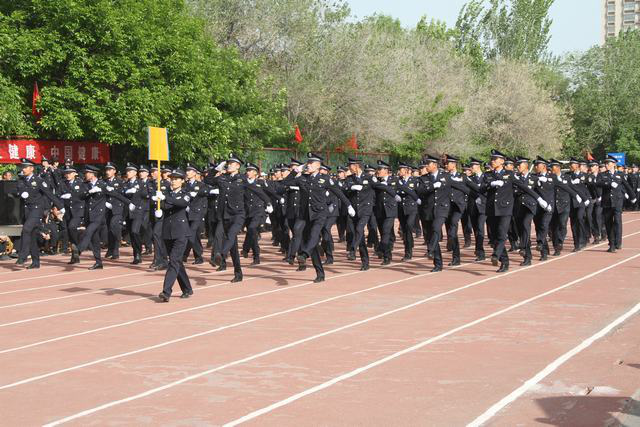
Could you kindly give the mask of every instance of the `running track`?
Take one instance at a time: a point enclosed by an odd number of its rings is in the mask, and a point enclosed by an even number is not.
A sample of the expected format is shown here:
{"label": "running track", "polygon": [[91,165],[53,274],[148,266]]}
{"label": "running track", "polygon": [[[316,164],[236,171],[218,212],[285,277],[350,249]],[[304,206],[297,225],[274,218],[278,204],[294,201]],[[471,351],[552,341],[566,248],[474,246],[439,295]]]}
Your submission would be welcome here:
{"label": "running track", "polygon": [[526,268],[517,267],[521,257],[513,255],[511,272],[499,276],[488,262],[476,264],[470,251],[463,251],[463,265],[437,274],[428,273],[432,266],[418,247],[414,261],[383,267],[372,257],[372,270],[359,272],[359,263],[344,261],[344,245],[337,244],[336,264],[327,268],[327,282],[313,285],[313,268],[301,273],[280,261],[281,256],[265,240],[262,266],[244,268],[245,282],[231,285],[232,271],[217,273],[209,266],[188,266],[196,294],[190,299],[158,304],[155,297],[161,289],[162,274],[145,272],[145,267],[129,266],[127,252],[119,262],[107,262],[103,271],[88,272],[91,262],[86,256],[80,265],[66,266],[67,257],[43,257],[42,269],[25,271],[8,262],[0,263],[0,424],[10,426],[53,425],[262,425],[285,426],[316,425],[548,425],[567,426],[636,425],[640,419],[640,214],[624,214],[624,250],[608,255],[605,244],[575,254],[569,253]]}

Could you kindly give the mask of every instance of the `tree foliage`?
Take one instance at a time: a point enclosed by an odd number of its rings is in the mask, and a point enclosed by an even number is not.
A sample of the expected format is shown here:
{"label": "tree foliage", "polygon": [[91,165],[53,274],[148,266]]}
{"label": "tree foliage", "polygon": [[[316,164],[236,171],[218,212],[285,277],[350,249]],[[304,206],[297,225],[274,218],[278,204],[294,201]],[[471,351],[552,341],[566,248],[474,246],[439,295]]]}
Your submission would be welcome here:
{"label": "tree foliage", "polygon": [[[259,64],[242,60],[233,50],[219,48],[205,33],[203,22],[192,16],[182,0],[102,0],[86,1],[64,0],[16,0],[0,4],[0,134],[26,133],[41,137],[96,140],[133,147],[146,146],[145,129],[148,125],[168,127],[173,156],[178,160],[204,161],[207,157],[224,153],[232,149],[243,151],[253,150],[287,136],[290,130],[283,113],[283,97],[276,91],[270,90],[267,81],[259,81]],[[42,119],[37,125],[30,114],[31,91],[36,80],[40,86]]]}

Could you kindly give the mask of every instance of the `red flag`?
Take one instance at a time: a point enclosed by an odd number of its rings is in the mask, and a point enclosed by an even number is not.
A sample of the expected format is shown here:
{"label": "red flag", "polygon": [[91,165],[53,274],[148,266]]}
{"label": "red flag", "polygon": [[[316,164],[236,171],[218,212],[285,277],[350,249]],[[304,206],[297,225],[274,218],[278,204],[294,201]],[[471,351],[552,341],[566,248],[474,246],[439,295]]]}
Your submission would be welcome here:
{"label": "red flag", "polygon": [[346,144],[347,148],[357,151],[358,149],[357,138],[355,133],[351,136],[353,137],[349,139]]}
{"label": "red flag", "polygon": [[592,161],[595,160],[595,159],[589,151],[587,154],[587,159],[588,161]]}
{"label": "red flag", "polygon": [[303,138],[300,131],[299,127],[296,124],[295,133],[295,140],[299,143],[301,143],[303,140]]}
{"label": "red flag", "polygon": [[41,114],[37,111],[37,102],[39,101],[40,97],[38,89],[37,82],[34,82],[34,88],[32,102],[32,115],[39,119]]}

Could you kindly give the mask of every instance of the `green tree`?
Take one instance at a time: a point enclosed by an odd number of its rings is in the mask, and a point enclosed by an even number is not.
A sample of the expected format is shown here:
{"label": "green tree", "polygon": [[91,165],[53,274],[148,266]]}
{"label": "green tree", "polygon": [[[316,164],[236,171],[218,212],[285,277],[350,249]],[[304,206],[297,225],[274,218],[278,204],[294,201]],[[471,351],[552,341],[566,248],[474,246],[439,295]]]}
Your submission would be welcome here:
{"label": "green tree", "polygon": [[[66,0],[17,0],[0,4],[0,102],[5,98],[20,99],[18,122],[14,109],[0,110],[0,134],[27,132],[37,137],[97,140],[126,147],[141,148],[146,145],[145,130],[147,125],[168,127],[173,159],[205,162],[207,157],[221,155],[232,149],[242,152],[252,151],[287,136],[291,130],[283,113],[283,93],[271,89],[269,81],[259,79],[259,64],[242,60],[233,50],[220,48],[205,34],[203,22],[192,16],[183,0],[96,0],[88,1]],[[42,118],[37,125],[29,114],[30,98],[34,80],[40,85]]]}

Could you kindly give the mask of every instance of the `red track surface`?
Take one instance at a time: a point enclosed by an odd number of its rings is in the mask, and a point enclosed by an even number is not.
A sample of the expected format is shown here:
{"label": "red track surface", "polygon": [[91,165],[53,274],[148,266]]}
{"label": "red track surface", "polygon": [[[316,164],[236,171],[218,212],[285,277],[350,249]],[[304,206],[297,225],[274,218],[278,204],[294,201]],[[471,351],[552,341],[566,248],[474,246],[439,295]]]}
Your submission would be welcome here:
{"label": "red track surface", "polygon": [[0,425],[38,425],[60,421],[74,425],[217,425],[240,422],[257,425],[464,425],[475,421],[498,425],[632,425],[640,419],[640,298],[640,214],[624,214],[624,249],[615,254],[605,254],[606,244],[524,268],[516,267],[521,258],[512,255],[512,270],[499,276],[489,263],[473,264],[471,252],[463,252],[463,266],[433,275],[431,261],[422,258],[360,273],[358,262],[345,262],[342,244],[324,284],[312,284],[313,268],[302,274],[278,260],[282,257],[266,244],[262,266],[244,269],[245,282],[231,285],[232,271],[216,273],[208,266],[188,267],[196,295],[187,301],[175,298],[168,304],[155,303],[163,275],[128,265],[127,254],[118,262],[110,262],[102,272],[87,272],[90,260],[69,268],[66,257],[44,257],[41,270],[21,270],[11,263],[0,263]]}

